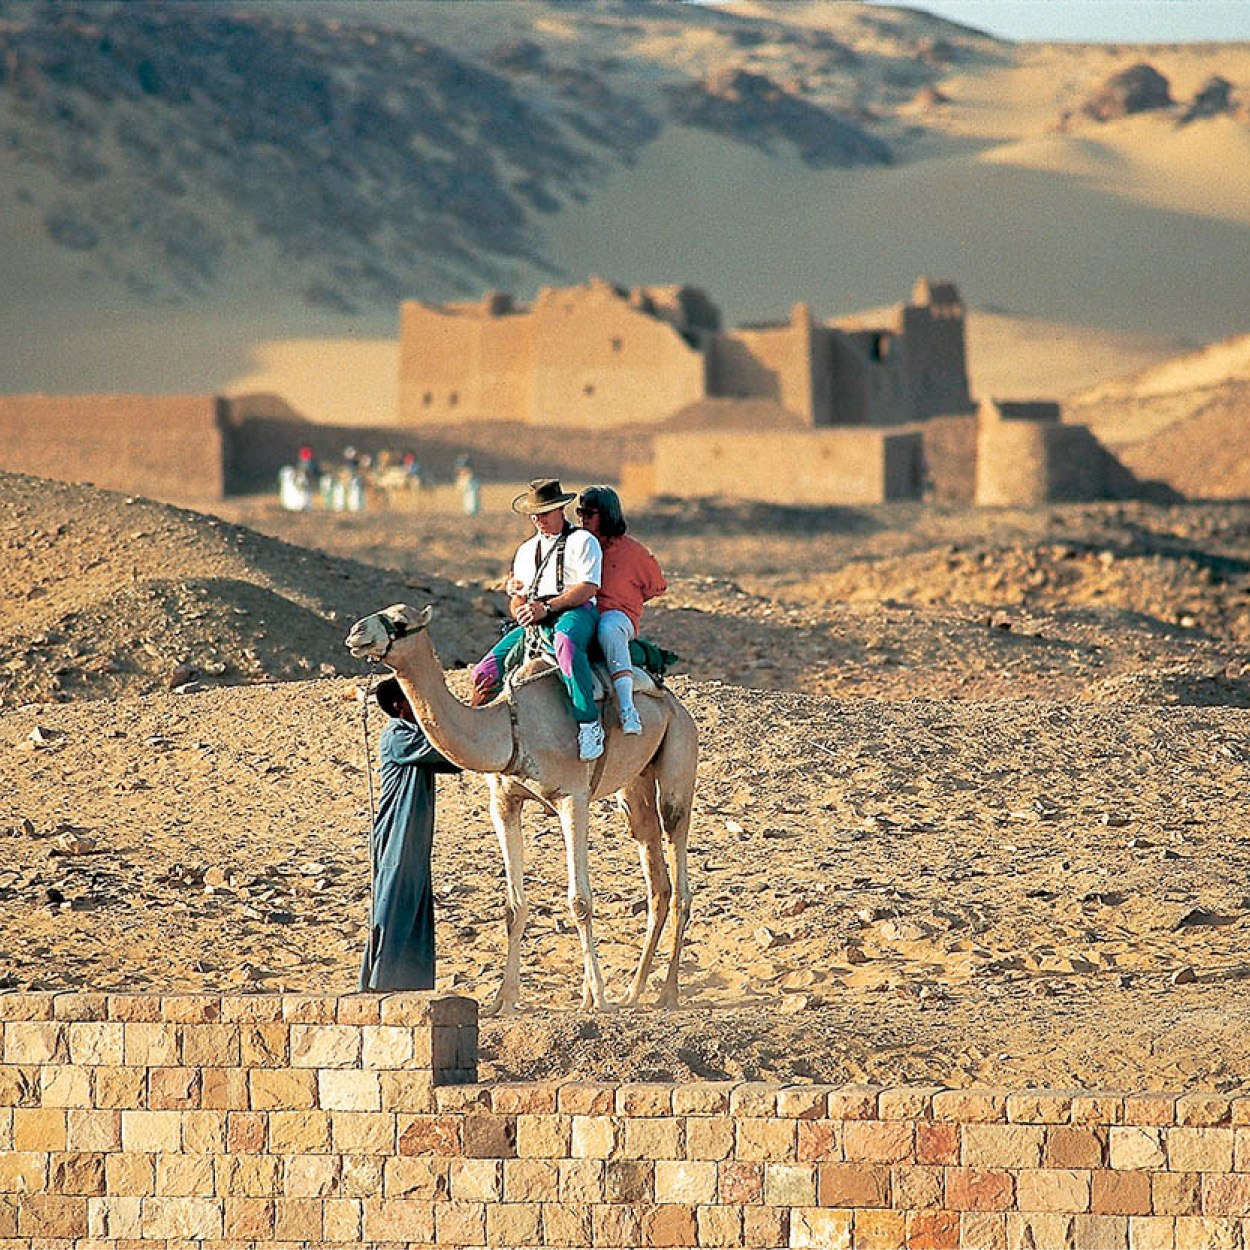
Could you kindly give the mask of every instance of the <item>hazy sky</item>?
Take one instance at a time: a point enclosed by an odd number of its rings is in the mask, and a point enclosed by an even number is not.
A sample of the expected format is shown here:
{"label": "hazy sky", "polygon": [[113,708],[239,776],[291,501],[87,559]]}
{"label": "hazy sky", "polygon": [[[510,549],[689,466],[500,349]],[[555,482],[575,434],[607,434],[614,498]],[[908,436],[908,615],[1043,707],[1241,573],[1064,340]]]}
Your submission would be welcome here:
{"label": "hazy sky", "polygon": [[917,0],[906,7],[920,8],[1009,39],[1024,40],[1102,42],[1250,41],[1250,0]]}

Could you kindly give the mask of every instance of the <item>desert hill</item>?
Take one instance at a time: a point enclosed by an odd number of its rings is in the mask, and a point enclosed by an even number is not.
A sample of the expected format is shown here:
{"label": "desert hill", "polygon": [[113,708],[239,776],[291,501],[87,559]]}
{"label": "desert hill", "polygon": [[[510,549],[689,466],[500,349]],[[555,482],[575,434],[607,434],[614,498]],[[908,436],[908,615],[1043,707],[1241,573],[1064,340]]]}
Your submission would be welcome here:
{"label": "desert hill", "polygon": [[[257,373],[317,419],[376,421],[391,406],[375,379],[401,296],[447,299],[507,286],[528,299],[540,283],[578,282],[597,272],[628,284],[680,280],[705,285],[731,322],[773,318],[805,298],[820,317],[847,314],[900,299],[920,272],[957,278],[970,305],[1022,323],[1012,347],[982,359],[998,395],[1060,394],[1111,379],[1191,344],[1243,331],[1250,197],[1243,186],[1250,51],[1241,46],[1013,45],[916,11],[843,4],[402,4],[336,2],[40,5],[11,0],[0,11],[0,118],[9,140],[0,156],[0,282],[23,295],[0,308],[0,387],[9,390],[252,390]],[[1099,121],[1081,111],[1113,75],[1142,61],[1167,80],[1170,106]],[[1219,111],[1193,113],[1214,75],[1228,85]],[[317,363],[328,341],[337,354],[332,368]],[[1068,327],[1066,334],[1029,334],[1038,325]]]}
{"label": "desert hill", "polygon": [[345,623],[381,606],[417,596],[445,608],[436,631],[449,664],[473,659],[492,637],[496,598],[456,586],[443,577],[411,573],[405,581],[356,561],[299,549],[215,518],[135,497],[12,474],[0,476],[0,705],[132,695],[173,687],[284,680],[315,674],[358,671],[340,645]]}

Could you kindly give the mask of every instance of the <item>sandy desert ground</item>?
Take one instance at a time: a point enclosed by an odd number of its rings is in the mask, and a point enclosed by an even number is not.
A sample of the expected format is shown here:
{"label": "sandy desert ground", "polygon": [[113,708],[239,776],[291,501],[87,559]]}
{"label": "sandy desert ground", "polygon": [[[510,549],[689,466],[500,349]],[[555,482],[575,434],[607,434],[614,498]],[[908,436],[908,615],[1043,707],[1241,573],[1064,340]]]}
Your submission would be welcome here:
{"label": "sandy desert ground", "polygon": [[[483,1075],[742,1076],[1176,1088],[1248,1089],[1245,935],[1250,924],[1250,820],[1246,819],[1250,508],[1234,504],[1165,507],[1115,504],[993,514],[909,508],[816,511],[676,505],[636,517],[635,531],[660,555],[674,585],[646,631],[686,657],[672,685],[700,723],[703,753],[690,856],[695,897],[681,1009],[578,1012],[579,943],[564,911],[563,851],[552,821],[527,818],[531,918],[520,1016],[484,1027]],[[366,909],[367,794],[359,687],[367,676],[339,647],[349,621],[397,599],[438,604],[435,639],[447,663],[469,659],[494,635],[498,580],[519,528],[512,516],[282,516],[266,501],[237,501],[223,518],[13,476],[0,478],[0,673],[0,895],[5,913],[0,962],[5,987],[351,988]],[[503,942],[501,872],[479,777],[440,782],[437,855],[439,987],[487,999],[497,984]],[[598,934],[612,997],[621,998],[642,932],[642,878],[618,814],[603,802],[591,824]]]}

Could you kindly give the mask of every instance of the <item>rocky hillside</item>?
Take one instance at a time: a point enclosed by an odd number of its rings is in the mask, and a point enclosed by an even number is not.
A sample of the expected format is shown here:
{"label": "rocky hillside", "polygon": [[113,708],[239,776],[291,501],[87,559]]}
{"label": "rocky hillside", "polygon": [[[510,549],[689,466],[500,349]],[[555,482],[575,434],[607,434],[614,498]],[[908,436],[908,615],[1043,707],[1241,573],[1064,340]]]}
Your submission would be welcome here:
{"label": "rocky hillside", "polygon": [[954,60],[981,54],[989,41],[951,27],[942,37],[900,36],[882,49],[880,26],[866,18],[843,39],[819,29],[680,4],[604,5],[572,12],[566,6],[473,4],[474,14],[499,18],[460,28],[459,5],[20,3],[0,5],[0,122],[15,169],[17,198],[38,211],[47,237],[82,261],[82,270],[145,299],[202,297],[249,254],[271,269],[275,281],[310,304],[340,311],[391,305],[402,295],[477,292],[517,264],[545,268],[534,225],[626,166],[673,121],[767,150],[792,145],[814,167],[890,162],[892,113]]}

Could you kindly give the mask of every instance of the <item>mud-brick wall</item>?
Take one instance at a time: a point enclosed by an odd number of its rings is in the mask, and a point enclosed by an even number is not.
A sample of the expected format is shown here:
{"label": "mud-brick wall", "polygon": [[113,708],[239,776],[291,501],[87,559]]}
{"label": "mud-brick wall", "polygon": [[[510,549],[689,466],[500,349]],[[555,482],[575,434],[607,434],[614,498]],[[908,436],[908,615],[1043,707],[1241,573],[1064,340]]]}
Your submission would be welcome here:
{"label": "mud-brick wall", "polygon": [[1138,1250],[1250,1245],[1250,1096],[763,1084],[475,1084],[476,1006],[471,1000],[423,995],[215,995],[0,994],[0,1247],[28,1250],[143,1247],[481,1246],[622,1247],[1061,1247]]}
{"label": "mud-brick wall", "polygon": [[224,494],[229,433],[226,402],[210,395],[26,395],[0,395],[0,469],[171,499],[191,501],[220,499]]}

